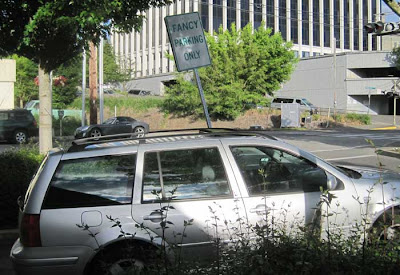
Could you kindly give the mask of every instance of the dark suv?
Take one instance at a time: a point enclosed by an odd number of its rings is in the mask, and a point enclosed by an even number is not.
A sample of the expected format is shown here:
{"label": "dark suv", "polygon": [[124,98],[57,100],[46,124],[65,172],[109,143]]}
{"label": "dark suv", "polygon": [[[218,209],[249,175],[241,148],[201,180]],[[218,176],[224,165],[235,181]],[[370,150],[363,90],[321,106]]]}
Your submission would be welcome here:
{"label": "dark suv", "polygon": [[20,144],[26,142],[28,138],[33,136],[37,136],[38,132],[37,124],[34,117],[29,110],[21,109],[13,109],[11,110],[0,110],[0,140],[6,140],[11,142]]}

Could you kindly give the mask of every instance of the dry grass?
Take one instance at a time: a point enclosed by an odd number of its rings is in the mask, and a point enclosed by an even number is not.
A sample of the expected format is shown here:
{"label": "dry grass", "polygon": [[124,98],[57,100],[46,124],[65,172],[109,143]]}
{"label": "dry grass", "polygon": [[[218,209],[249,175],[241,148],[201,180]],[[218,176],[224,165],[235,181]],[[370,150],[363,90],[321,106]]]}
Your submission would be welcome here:
{"label": "dry grass", "polygon": [[[205,119],[195,119],[192,117],[175,117],[171,115],[166,116],[156,108],[154,108],[146,112],[141,112],[139,113],[129,109],[125,109],[117,110],[117,115],[129,116],[147,122],[150,126],[150,130],[178,129],[199,128],[206,128],[207,124]],[[212,126],[216,128],[234,128],[247,129],[251,126],[256,125],[262,126],[264,128],[272,128],[274,124],[276,124],[280,116],[280,111],[264,109],[258,110],[250,110],[233,121],[212,121]],[[105,108],[105,119],[114,115],[114,110],[112,110]]]}

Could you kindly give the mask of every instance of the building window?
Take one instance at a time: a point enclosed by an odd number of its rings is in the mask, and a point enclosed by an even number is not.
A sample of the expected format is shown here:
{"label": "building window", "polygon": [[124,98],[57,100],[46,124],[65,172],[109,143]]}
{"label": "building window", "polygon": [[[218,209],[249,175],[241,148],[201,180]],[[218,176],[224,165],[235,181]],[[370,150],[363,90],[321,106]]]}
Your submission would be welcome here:
{"label": "building window", "polygon": [[324,21],[324,47],[330,47],[330,16],[329,12],[330,10],[329,3],[330,5],[329,0],[324,0]]}
{"label": "building window", "polygon": [[340,11],[339,0],[335,0],[334,3],[334,36],[336,39],[336,45],[333,45],[337,48],[340,48]]}
{"label": "building window", "polygon": [[298,16],[297,1],[291,1],[290,7],[291,7],[290,11],[291,15],[291,38],[293,43],[297,44],[298,42]]}
{"label": "building window", "polygon": [[358,1],[354,1],[354,9],[353,7],[354,12],[353,16],[354,32],[353,30],[354,38],[354,50],[358,50],[360,49],[359,44],[359,3]]}
{"label": "building window", "polygon": [[273,31],[275,27],[274,24],[274,0],[267,0],[266,5],[267,24],[267,27],[272,29]]}
{"label": "building window", "polygon": [[230,29],[232,24],[235,23],[236,23],[236,0],[227,0],[227,23],[228,29]]}
{"label": "building window", "polygon": [[244,28],[249,22],[249,0],[241,0],[241,28]]}
{"label": "building window", "polygon": [[208,26],[209,28],[208,21],[208,16],[209,18],[208,9],[208,0],[201,0],[201,3],[199,8],[199,12],[201,17],[202,23],[204,30],[208,31]]}
{"label": "building window", "polygon": [[286,0],[279,0],[279,29],[281,33],[283,39],[285,40],[287,39],[286,26]]}
{"label": "building window", "polygon": [[302,44],[307,45],[309,45],[309,5],[308,0],[302,0]]}
{"label": "building window", "polygon": [[320,29],[319,4],[319,0],[313,0],[313,45],[316,46],[320,46]]}
{"label": "building window", "polygon": [[213,9],[213,29],[214,31],[218,31],[219,27],[221,26],[223,21],[222,14],[222,0],[214,0]]}
{"label": "building window", "polygon": [[254,29],[258,29],[261,24],[262,20],[262,0],[254,0]]}

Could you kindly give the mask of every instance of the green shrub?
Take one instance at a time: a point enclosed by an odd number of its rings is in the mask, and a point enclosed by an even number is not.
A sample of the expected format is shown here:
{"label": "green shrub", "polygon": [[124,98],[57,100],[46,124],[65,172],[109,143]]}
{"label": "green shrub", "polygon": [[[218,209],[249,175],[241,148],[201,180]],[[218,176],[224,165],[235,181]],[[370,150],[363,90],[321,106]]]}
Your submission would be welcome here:
{"label": "green shrub", "polygon": [[319,114],[313,114],[312,116],[312,120],[315,121],[319,121],[321,119],[321,115]]}
{"label": "green shrub", "polygon": [[19,196],[24,196],[31,179],[43,159],[43,155],[40,155],[37,145],[24,145],[0,153],[0,161],[1,165],[0,174],[0,229],[11,228],[16,228],[18,220],[18,209],[17,200]]}
{"label": "green shrub", "polygon": [[[61,136],[73,136],[75,132],[76,128],[80,127],[81,125],[81,119],[76,117],[64,117],[62,123],[62,134]],[[52,120],[52,124],[55,137],[56,136],[60,136],[60,123],[60,119],[56,119],[53,115]],[[35,114],[35,119],[39,127],[39,116]]]}
{"label": "green shrub", "polygon": [[370,115],[365,114],[348,113],[345,117],[346,120],[352,122],[359,122],[363,124],[367,125],[371,124],[371,119]]}
{"label": "green shrub", "polygon": [[[80,127],[81,125],[81,120],[80,118],[72,117],[64,117],[62,121],[62,132],[61,136],[73,136],[75,132],[76,128]],[[53,116],[53,127],[55,136],[60,136],[60,119],[55,119]]]}

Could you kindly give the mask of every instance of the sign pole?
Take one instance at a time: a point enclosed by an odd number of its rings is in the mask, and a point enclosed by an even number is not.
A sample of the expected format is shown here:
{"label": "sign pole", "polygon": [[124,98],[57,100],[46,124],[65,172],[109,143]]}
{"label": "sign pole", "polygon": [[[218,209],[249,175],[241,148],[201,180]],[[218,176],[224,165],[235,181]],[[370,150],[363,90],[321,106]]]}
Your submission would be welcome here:
{"label": "sign pole", "polygon": [[212,128],[212,126],[209,115],[208,110],[208,108],[205,99],[204,94],[201,83],[199,76],[198,71],[197,69],[194,69],[195,76],[201,99],[204,111],[206,117],[207,125],[208,128]]}

